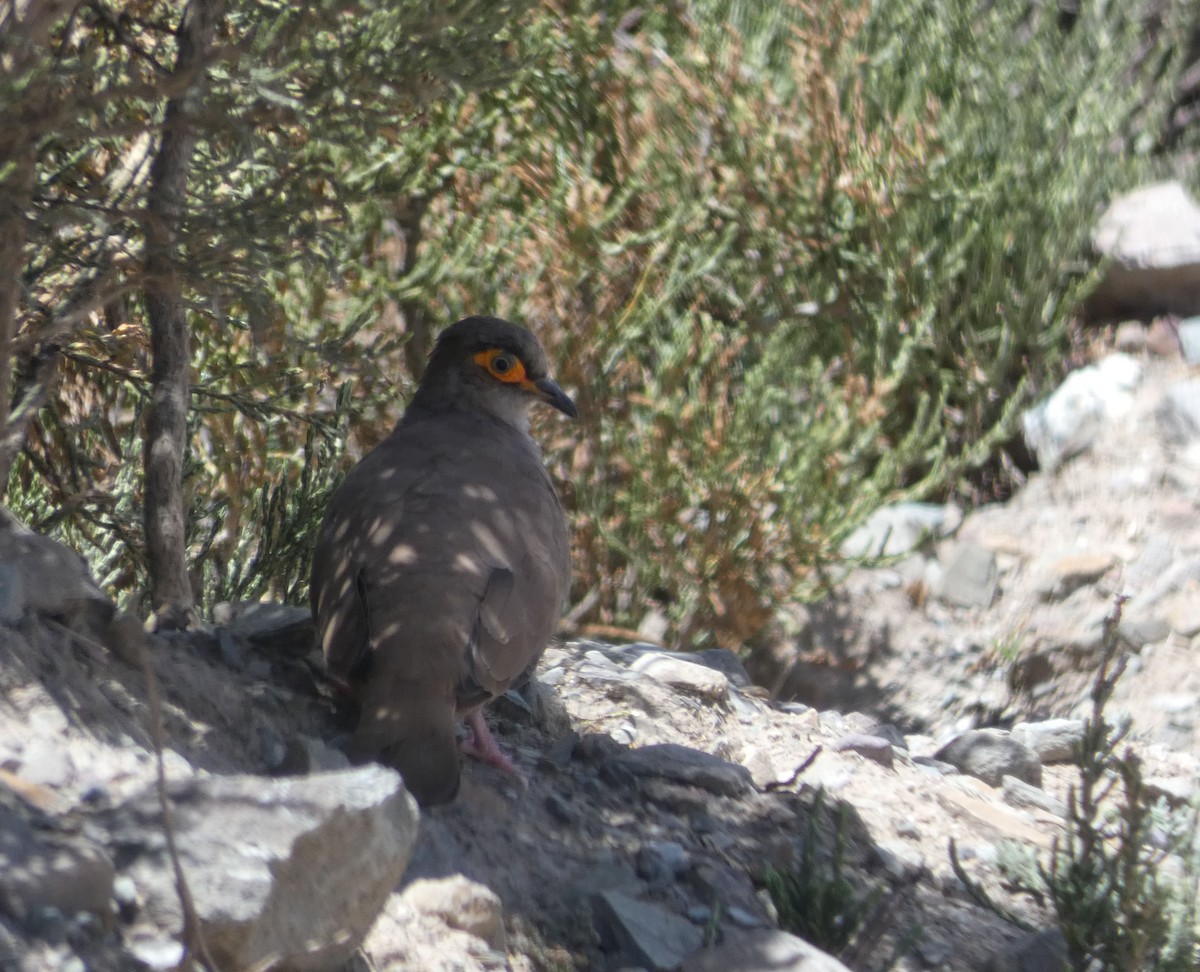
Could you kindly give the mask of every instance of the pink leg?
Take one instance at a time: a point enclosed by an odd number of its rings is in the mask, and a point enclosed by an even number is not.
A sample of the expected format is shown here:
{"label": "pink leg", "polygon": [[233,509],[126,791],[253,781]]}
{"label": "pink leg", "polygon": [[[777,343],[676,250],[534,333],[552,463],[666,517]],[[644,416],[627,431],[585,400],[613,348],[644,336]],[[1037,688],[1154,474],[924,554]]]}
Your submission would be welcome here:
{"label": "pink leg", "polygon": [[460,746],[462,752],[487,764],[518,776],[522,775],[520,771],[500,747],[489,730],[483,717],[481,708],[466,717],[466,724],[470,732],[469,737],[463,740]]}

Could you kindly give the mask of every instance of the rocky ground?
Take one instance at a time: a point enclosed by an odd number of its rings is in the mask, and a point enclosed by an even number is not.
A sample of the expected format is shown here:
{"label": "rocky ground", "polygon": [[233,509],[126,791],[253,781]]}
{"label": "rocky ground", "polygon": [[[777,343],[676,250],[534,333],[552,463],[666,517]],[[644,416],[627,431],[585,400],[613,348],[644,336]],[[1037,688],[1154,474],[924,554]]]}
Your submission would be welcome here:
{"label": "rocky ground", "polygon": [[[776,638],[742,660],[719,650],[683,657],[650,646],[570,642],[548,649],[533,687],[492,707],[491,723],[524,772],[523,780],[471,763],[457,803],[419,815],[390,771],[348,768],[335,745],[348,724],[308,651],[303,618],[262,606],[224,611],[209,630],[168,638],[144,635],[135,619],[113,618],[70,554],[12,527],[0,533],[0,959],[4,971],[174,968],[194,927],[219,968],[471,970],[676,969],[1033,970],[1054,955],[1053,936],[1033,937],[977,900],[964,876],[1033,929],[1054,925],[1043,903],[1013,888],[999,865],[1012,843],[1047,853],[1073,776],[1069,739],[1081,719],[1099,655],[1101,620],[1124,593],[1123,645],[1133,657],[1113,704],[1134,719],[1134,742],[1161,794],[1176,801],[1194,796],[1200,739],[1195,638],[1200,637],[1200,423],[1186,367],[1171,341],[1155,355],[1155,333],[1129,326],[1119,337],[1129,355],[1080,398],[1086,422],[1067,437],[1051,422],[1055,470],[1036,474],[1009,502],[969,513],[918,506],[885,511],[853,543],[896,553],[886,566],[850,571],[825,602],[792,612]],[[837,962],[776,931],[778,917],[763,886],[765,868],[796,869],[818,844],[818,875],[836,874],[830,850],[840,829],[844,874],[868,905],[864,929]],[[159,697],[171,830],[163,830],[155,751],[155,696]],[[182,868],[193,916],[185,929],[168,834]],[[150,659],[158,689],[148,688],[144,659]]]}

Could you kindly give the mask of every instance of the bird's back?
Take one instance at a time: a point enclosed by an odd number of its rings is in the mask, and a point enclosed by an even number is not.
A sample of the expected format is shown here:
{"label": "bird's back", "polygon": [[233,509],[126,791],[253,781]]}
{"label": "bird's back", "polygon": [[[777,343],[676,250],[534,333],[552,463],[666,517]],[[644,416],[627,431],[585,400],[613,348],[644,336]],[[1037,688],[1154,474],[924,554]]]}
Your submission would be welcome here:
{"label": "bird's back", "polygon": [[440,415],[435,422],[406,419],[352,470],[331,501],[316,544],[311,595],[318,635],[331,675],[350,681],[369,664],[371,682],[402,688],[419,683],[427,691],[443,691],[452,684],[460,709],[473,701],[462,696],[474,685],[482,694],[475,704],[503,691],[535,661],[554,629],[566,597],[570,571],[568,538],[564,516],[535,442],[526,433],[485,415],[465,413]]}

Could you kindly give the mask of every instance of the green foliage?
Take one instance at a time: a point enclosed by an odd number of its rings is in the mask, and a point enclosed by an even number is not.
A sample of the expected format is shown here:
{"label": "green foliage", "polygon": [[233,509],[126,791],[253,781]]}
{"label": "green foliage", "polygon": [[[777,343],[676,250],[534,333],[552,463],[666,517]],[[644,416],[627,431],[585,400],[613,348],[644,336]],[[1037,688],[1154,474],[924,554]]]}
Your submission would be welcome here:
{"label": "green foliage", "polygon": [[[411,155],[395,153],[396,131],[418,123],[427,106],[473,85],[487,86],[509,71],[497,32],[519,10],[517,4],[459,0],[438,7],[365,1],[345,4],[229,4],[212,61],[181,238],[193,349],[192,432],[187,470],[192,564],[209,600],[270,592],[302,599],[307,577],[307,544],[329,490],[344,467],[344,440],[357,406],[334,390],[364,384],[378,408],[388,354],[404,341],[398,334],[360,334],[366,317],[323,317],[324,300],[354,269],[343,246],[349,209],[376,195],[380,187],[347,177],[360,160],[392,153],[393,169],[419,171],[427,164],[415,144]],[[38,159],[17,353],[30,363],[57,355],[62,359],[53,403],[43,411],[9,483],[9,500],[35,527],[54,530],[89,556],[103,584],[127,599],[146,589],[141,531],[140,428],[149,385],[148,343],[142,310],[130,296],[139,289],[144,240],[140,219],[155,129],[161,119],[183,4],[115,2],[85,5],[53,26],[46,55],[19,80],[54,104],[47,120],[35,118],[18,133]]]}
{"label": "green foliage", "polygon": [[601,22],[568,20],[575,84],[549,68],[525,80],[537,93],[529,115],[505,120],[506,139],[491,148],[491,170],[458,182],[444,213],[469,212],[470,221],[443,234],[431,219],[419,262],[454,269],[463,251],[453,234],[469,231],[482,268],[444,281],[427,316],[448,319],[467,307],[492,306],[538,325],[583,404],[582,448],[561,447],[552,458],[574,489],[578,595],[594,602],[593,620],[632,627],[653,601],[664,602],[676,641],[740,644],[762,628],[777,602],[812,591],[850,529],[880,501],[966,490],[1011,436],[1019,409],[1063,364],[1068,313],[1090,281],[1082,271],[1087,232],[1106,197],[1136,177],[1137,162],[1112,150],[1120,125],[1147,94],[1123,69],[1141,36],[1116,7],[1089,8],[1083,28],[1065,38],[1049,14],[1018,5],[912,1],[859,8],[842,4],[739,6],[730,31],[723,4],[697,5],[686,24],[649,16],[638,34],[609,39]]}
{"label": "green foliage", "polygon": [[[1132,72],[1140,31],[1117,3],[1087,4],[1074,31],[1064,35],[1046,5],[939,0],[754,4],[714,0],[658,9],[627,3],[499,6],[460,0],[432,16],[426,4],[230,4],[224,56],[210,68],[214,91],[193,179],[187,238],[196,362],[189,484],[194,559],[208,599],[266,591],[302,598],[304,554],[324,489],[393,423],[436,329],[465,313],[498,312],[534,326],[582,408],[576,426],[547,418],[538,432],[573,513],[577,600],[591,605],[583,621],[629,628],[660,606],[678,643],[741,645],[764,627],[781,601],[814,592],[847,534],[880,502],[974,490],[1011,434],[1021,406],[1062,367],[1069,311],[1086,289],[1085,236],[1104,200],[1139,177],[1145,162],[1120,146],[1155,118],[1147,78],[1171,76],[1157,48]],[[111,584],[130,594],[140,588],[136,433],[147,377],[140,309],[116,299],[70,340],[66,374],[9,489],[20,511],[81,545]],[[101,240],[117,254],[138,254],[137,187],[93,229],[74,216],[91,194],[112,194],[138,142],[114,133],[106,156],[84,125],[43,160],[42,181],[74,230],[38,238],[29,275],[38,308],[82,280],[60,240]],[[132,73],[142,62],[122,39],[92,23],[89,50]],[[130,21],[156,57],[170,48],[164,17]],[[156,117],[157,100],[114,101],[115,121]]]}
{"label": "green foliage", "polygon": [[866,918],[870,916],[883,894],[883,886],[877,886],[864,893],[857,890],[843,873],[847,819],[846,804],[839,804],[833,826],[833,847],[822,847],[822,827],[828,823],[823,814],[823,791],[818,790],[800,848],[800,859],[791,871],[779,871],[769,867],[764,871],[764,882],[778,915],[780,928],[795,934],[818,947],[836,954],[848,947]]}
{"label": "green foliage", "polygon": [[[1128,659],[1116,657],[1120,603],[1105,623],[1103,658],[1092,686],[1092,713],[1086,724],[1080,755],[1079,783],[1070,795],[1065,839],[1054,844],[1049,867],[1040,868],[1040,876],[1057,914],[1072,969],[1137,970],[1148,972],[1180,972],[1195,969],[1200,961],[1200,926],[1197,922],[1196,894],[1199,887],[1196,854],[1197,819],[1194,809],[1167,831],[1156,818],[1155,802],[1146,789],[1138,757],[1131,750],[1119,751],[1130,726],[1113,727],[1106,721],[1105,710]],[[1164,864],[1172,852],[1183,862],[1183,875],[1173,880]]]}

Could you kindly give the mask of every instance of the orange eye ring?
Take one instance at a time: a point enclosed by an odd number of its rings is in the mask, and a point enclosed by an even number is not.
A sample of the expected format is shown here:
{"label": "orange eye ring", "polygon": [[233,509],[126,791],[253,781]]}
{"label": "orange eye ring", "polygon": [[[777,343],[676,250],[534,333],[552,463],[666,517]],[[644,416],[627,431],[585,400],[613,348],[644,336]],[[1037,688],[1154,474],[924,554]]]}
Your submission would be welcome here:
{"label": "orange eye ring", "polygon": [[515,354],[500,348],[491,348],[474,354],[474,360],[493,377],[503,382],[513,384],[525,384],[527,380],[525,369],[522,361]]}

